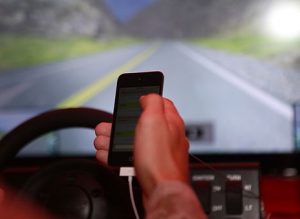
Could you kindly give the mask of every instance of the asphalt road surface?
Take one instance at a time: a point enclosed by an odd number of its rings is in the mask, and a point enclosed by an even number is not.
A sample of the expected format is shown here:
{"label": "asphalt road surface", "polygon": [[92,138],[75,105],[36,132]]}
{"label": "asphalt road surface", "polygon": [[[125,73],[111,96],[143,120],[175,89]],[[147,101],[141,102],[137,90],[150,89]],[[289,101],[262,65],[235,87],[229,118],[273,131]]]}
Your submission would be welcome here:
{"label": "asphalt road surface", "polygon": [[[132,72],[156,70],[162,71],[165,76],[164,95],[174,101],[188,128],[188,133],[191,139],[191,151],[221,153],[227,153],[239,151],[246,152],[287,152],[293,150],[293,116],[292,105],[241,78],[234,72],[227,69],[201,53],[201,48],[184,43],[171,41],[167,42],[140,44],[117,49],[104,53],[97,54],[66,61],[15,71],[0,75],[0,123],[4,124],[8,119],[23,113],[18,119],[52,108],[76,106],[88,106],[112,112],[117,76],[124,72]],[[59,134],[59,137],[48,136],[48,143],[54,147],[50,151],[59,149],[65,153],[93,153],[92,140],[94,134],[86,131],[70,133],[66,131]],[[231,65],[244,65],[240,61]],[[58,143],[65,146],[54,146]]]}

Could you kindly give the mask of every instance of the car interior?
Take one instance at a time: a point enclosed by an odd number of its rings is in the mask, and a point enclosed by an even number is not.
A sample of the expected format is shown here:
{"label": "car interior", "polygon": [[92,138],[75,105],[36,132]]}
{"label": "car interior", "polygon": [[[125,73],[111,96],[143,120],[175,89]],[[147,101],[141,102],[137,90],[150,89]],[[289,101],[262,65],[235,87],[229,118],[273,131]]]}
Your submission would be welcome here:
{"label": "car interior", "polygon": [[[0,190],[13,192],[14,196],[30,200],[50,213],[61,218],[88,219],[136,218],[126,177],[119,176],[119,168],[100,163],[95,157],[96,151],[94,147],[95,127],[102,122],[112,122],[117,79],[123,73],[161,71],[164,75],[163,96],[173,101],[185,123],[185,133],[189,141],[190,183],[209,219],[300,219],[300,15],[300,3],[296,0],[116,0],[36,0],[12,1],[0,0]],[[138,182],[134,177],[133,182],[133,194],[138,213],[142,219],[145,215],[142,192]]]}

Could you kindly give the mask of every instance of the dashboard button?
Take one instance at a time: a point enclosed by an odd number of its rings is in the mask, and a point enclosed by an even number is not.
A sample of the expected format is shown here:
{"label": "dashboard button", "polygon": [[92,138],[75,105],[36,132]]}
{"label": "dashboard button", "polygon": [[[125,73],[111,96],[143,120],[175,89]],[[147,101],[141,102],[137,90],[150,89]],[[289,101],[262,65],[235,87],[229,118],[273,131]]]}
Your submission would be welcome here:
{"label": "dashboard button", "polygon": [[227,180],[225,185],[226,201],[226,213],[228,214],[235,215],[239,215],[243,213],[243,197],[242,190],[243,192],[242,185],[242,181],[240,180]]}

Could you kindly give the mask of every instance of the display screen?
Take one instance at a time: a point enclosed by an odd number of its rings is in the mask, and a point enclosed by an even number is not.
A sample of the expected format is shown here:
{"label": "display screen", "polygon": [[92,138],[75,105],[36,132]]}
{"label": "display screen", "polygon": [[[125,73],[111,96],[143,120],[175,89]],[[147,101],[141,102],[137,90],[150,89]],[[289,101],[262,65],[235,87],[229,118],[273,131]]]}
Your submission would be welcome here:
{"label": "display screen", "polygon": [[139,98],[144,95],[151,93],[159,93],[161,87],[155,86],[150,86],[148,87],[135,87],[119,88],[117,108],[116,114],[116,118],[113,147],[113,151],[118,152],[124,152],[124,151],[128,152],[132,151],[133,145],[134,132],[136,124],[141,112],[141,108],[139,102]]}
{"label": "display screen", "polygon": [[[72,1],[46,0],[41,1],[23,0],[21,5],[18,1],[0,1],[0,138],[20,123],[37,114],[51,109],[75,107],[90,107],[113,113],[116,86],[118,75],[128,72],[162,71],[164,75],[164,96],[173,101],[183,119],[186,126],[186,134],[190,143],[190,152],[198,155],[256,155],[299,154],[299,107],[293,108],[300,98],[300,2],[292,0],[164,0],[114,0],[92,1],[76,0]],[[34,142],[23,150],[20,156],[69,155],[95,155],[93,143],[95,136],[94,130],[68,129],[51,133]],[[130,100],[131,90],[122,90],[120,94],[125,96],[119,106],[120,110],[121,125],[117,127],[116,150],[128,150],[132,142],[131,136],[138,110],[135,103]],[[120,145],[118,140],[126,140],[126,145]]]}

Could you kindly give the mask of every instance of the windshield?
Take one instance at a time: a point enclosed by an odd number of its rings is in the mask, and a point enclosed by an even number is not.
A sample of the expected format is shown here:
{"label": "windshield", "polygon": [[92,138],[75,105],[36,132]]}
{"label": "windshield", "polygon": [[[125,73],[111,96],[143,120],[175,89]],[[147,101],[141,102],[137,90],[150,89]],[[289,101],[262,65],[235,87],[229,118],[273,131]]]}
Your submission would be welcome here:
{"label": "windshield", "polygon": [[[296,151],[294,136],[294,106],[300,98],[300,1],[285,0],[191,0],[187,1],[177,0],[31,0],[16,1],[0,0],[0,133],[4,134],[27,118],[49,109],[85,106],[112,112],[117,78],[121,73],[160,70],[165,76],[164,96],[174,101],[186,124],[186,133],[190,141],[192,153],[291,153]],[[71,154],[82,153],[93,154],[93,132],[75,130],[51,133],[35,144],[46,144],[43,148],[36,146],[29,150],[28,154]]]}

